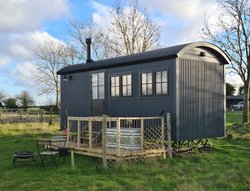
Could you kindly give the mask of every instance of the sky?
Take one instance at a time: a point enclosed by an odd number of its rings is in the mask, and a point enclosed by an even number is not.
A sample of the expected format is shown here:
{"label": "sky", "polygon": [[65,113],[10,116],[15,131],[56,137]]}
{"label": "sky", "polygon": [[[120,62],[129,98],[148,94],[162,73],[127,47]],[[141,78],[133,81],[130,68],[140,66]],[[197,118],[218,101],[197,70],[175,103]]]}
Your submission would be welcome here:
{"label": "sky", "polygon": [[[28,91],[35,101],[36,105],[42,105],[54,103],[54,99],[53,95],[38,96],[35,82],[34,82],[37,72],[34,66],[33,59],[34,48],[45,40],[52,39],[64,42],[67,37],[67,22],[72,19],[88,20],[92,18],[97,25],[105,26],[105,22],[109,19],[108,11],[114,4],[114,0],[0,0],[0,85],[0,91],[11,97],[18,95],[22,91]],[[163,47],[202,40],[199,35],[203,25],[204,13],[213,21],[219,13],[219,9],[215,0],[180,0],[176,1],[170,0],[138,0],[140,4],[147,9],[152,20],[161,25],[162,29],[160,44]],[[238,87],[240,83],[239,77],[227,75],[227,81]]]}

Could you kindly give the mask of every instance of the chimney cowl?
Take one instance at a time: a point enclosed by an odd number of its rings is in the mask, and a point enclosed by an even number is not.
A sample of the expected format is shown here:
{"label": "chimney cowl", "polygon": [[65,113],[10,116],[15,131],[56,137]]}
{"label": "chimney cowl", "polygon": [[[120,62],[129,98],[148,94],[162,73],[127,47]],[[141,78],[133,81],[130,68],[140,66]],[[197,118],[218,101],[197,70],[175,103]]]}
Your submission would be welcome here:
{"label": "chimney cowl", "polygon": [[86,63],[93,62],[93,60],[91,58],[91,49],[92,39],[90,38],[86,38],[86,41],[85,41],[87,45],[87,58]]}

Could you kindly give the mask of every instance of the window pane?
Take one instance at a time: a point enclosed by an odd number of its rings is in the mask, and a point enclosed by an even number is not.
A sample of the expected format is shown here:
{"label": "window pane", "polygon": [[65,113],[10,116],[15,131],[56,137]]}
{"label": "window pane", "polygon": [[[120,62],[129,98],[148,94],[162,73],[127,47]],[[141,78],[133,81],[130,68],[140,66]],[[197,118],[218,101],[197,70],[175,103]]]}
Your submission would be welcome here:
{"label": "window pane", "polygon": [[125,75],[123,76],[122,77],[122,86],[127,85],[127,76]]}
{"label": "window pane", "polygon": [[148,73],[147,76],[147,83],[152,83],[152,73]]}
{"label": "window pane", "polygon": [[115,88],[115,96],[119,96],[119,86]]}
{"label": "window pane", "polygon": [[127,85],[132,85],[132,75],[127,75]]}
{"label": "window pane", "polygon": [[115,86],[115,77],[111,77],[111,85],[112,87]]}
{"label": "window pane", "polygon": [[161,72],[156,72],[156,82],[161,82]]}
{"label": "window pane", "polygon": [[167,82],[167,71],[163,71],[162,74],[162,82]]}
{"label": "window pane", "polygon": [[127,91],[127,96],[131,96],[132,94],[132,86],[128,86]]}
{"label": "window pane", "polygon": [[104,85],[104,73],[98,73],[98,79],[99,77],[98,82],[99,85]]}
{"label": "window pane", "polygon": [[116,76],[115,79],[116,79],[115,82],[115,86],[118,86],[119,88],[119,76]]}
{"label": "window pane", "polygon": [[121,95],[119,93],[119,84],[120,86],[119,81],[120,80],[119,76],[114,76],[112,77],[111,78],[111,97],[117,96]]}
{"label": "window pane", "polygon": [[92,87],[92,99],[98,99],[98,88],[96,87]]}
{"label": "window pane", "polygon": [[167,89],[167,83],[162,83],[162,92],[163,94],[167,94],[168,92],[167,91],[168,87]]}
{"label": "window pane", "polygon": [[123,86],[122,89],[122,95],[125,96],[127,95],[127,90],[126,86]]}
{"label": "window pane", "polygon": [[156,83],[156,94],[161,94],[161,83]]}
{"label": "window pane", "polygon": [[147,92],[146,85],[142,85],[142,95],[147,95]]}
{"label": "window pane", "polygon": [[[130,95],[128,91],[129,91],[128,88],[130,88],[131,90],[132,86],[132,75],[130,74],[128,75],[123,75],[122,78],[122,95],[125,96],[131,96],[131,92],[132,93],[130,89]],[[143,78],[145,78],[144,76]]]}
{"label": "window pane", "polygon": [[148,95],[151,95],[152,93],[152,84],[148,84],[148,88],[147,86],[148,90]]}
{"label": "window pane", "polygon": [[92,86],[97,86],[97,74],[92,74]]}
{"label": "window pane", "polygon": [[142,84],[145,84],[147,82],[146,77],[146,73],[142,73]]}
{"label": "window pane", "polygon": [[113,87],[111,87],[111,97],[114,97],[115,95],[115,88]]}
{"label": "window pane", "polygon": [[99,99],[104,99],[104,86],[99,86]]}

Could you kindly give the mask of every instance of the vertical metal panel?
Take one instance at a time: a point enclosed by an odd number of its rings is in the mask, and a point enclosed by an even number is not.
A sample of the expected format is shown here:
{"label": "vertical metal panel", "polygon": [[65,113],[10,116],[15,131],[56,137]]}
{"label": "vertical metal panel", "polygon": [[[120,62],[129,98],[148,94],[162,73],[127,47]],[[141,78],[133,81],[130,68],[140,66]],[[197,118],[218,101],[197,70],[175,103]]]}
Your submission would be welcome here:
{"label": "vertical metal panel", "polygon": [[[175,109],[175,78],[174,73],[175,63],[175,59],[171,59],[173,60],[168,60],[128,66],[112,68],[106,70],[106,85],[105,89],[106,93],[106,102],[105,106],[107,110],[107,115],[114,116],[159,116],[162,111],[167,112],[171,112],[174,117]],[[61,87],[62,92],[61,97],[62,97],[61,114],[61,118],[63,122],[66,119],[65,110],[67,110],[69,116],[87,116],[91,115],[91,105],[90,80],[89,76],[91,72],[84,72],[80,73],[72,74],[72,80],[67,82],[62,82]],[[169,70],[168,84],[169,88],[169,95],[153,96],[142,97],[140,94],[140,72],[145,71],[145,70],[150,71],[165,70]],[[132,90],[133,94],[132,97],[128,97],[110,98],[109,79],[110,75],[118,74],[120,75],[126,73],[132,73],[133,77],[132,82]],[[174,126],[174,120],[171,121],[173,122],[172,126]]]}
{"label": "vertical metal panel", "polygon": [[91,101],[89,85],[89,74],[90,73],[86,72],[85,73],[81,73],[71,74],[72,78],[72,79],[67,81],[67,82],[61,80],[61,127],[63,130],[66,126],[66,111],[69,116],[87,116],[91,115]]}
{"label": "vertical metal panel", "polygon": [[[128,66],[121,67],[111,68],[107,70],[107,76],[109,77],[113,75],[120,75],[128,73],[132,73],[133,77],[132,82],[132,90],[133,94],[132,97],[127,97],[111,98],[109,97],[107,101],[107,114],[111,116],[128,116],[126,117],[135,116],[159,116],[162,111],[166,112],[170,112],[172,117],[172,127],[175,127],[175,108],[176,110],[175,103],[175,87],[176,89],[175,82],[175,65],[176,59],[170,59],[172,60],[167,60],[148,63],[136,65]],[[158,71],[160,70],[168,70],[169,72],[168,82],[169,88],[168,87],[169,95],[153,96],[140,96],[140,73],[147,71]],[[173,140],[176,136],[176,129],[172,128],[172,134]],[[110,90],[107,91],[110,92]]]}
{"label": "vertical metal panel", "polygon": [[218,64],[195,60],[183,59],[179,59],[179,83],[177,105],[179,106],[177,115],[178,125],[176,128],[179,133],[177,139],[182,140],[202,138],[215,137],[224,135],[224,81],[223,66]]}

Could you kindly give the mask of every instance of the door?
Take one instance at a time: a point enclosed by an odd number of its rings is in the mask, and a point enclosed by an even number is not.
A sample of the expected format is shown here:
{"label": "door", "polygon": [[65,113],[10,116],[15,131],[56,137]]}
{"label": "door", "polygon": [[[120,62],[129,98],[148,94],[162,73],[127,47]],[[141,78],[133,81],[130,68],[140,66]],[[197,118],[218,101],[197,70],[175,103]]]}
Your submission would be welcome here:
{"label": "door", "polygon": [[91,80],[92,96],[91,94],[92,100],[92,116],[101,116],[101,115],[106,113],[105,110],[105,76],[104,72],[98,72],[100,73],[95,73],[91,74]]}

